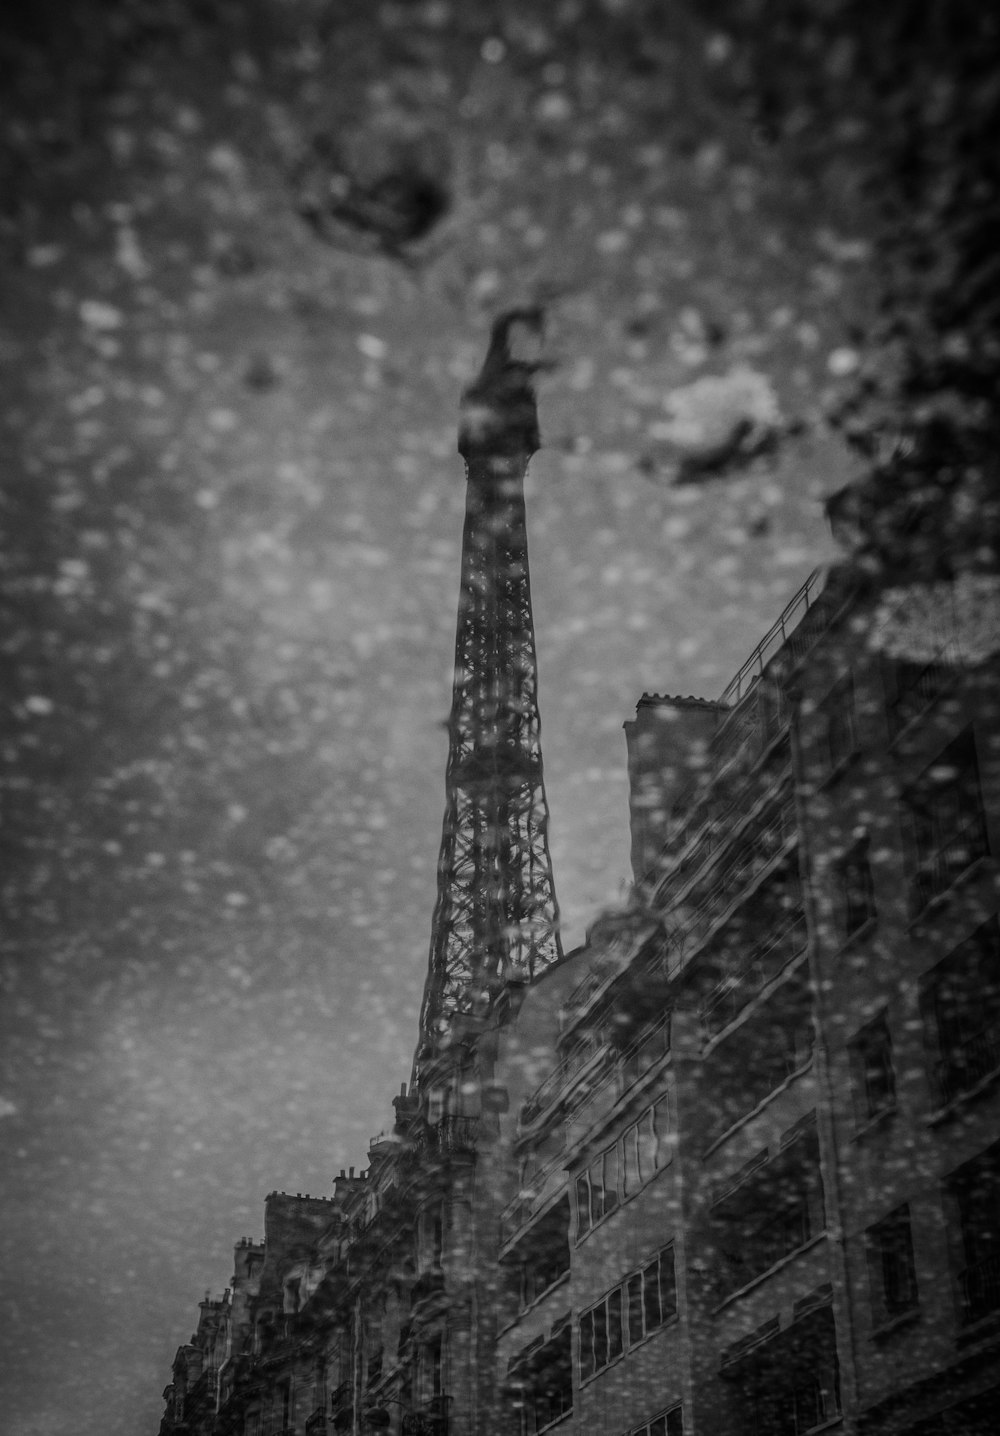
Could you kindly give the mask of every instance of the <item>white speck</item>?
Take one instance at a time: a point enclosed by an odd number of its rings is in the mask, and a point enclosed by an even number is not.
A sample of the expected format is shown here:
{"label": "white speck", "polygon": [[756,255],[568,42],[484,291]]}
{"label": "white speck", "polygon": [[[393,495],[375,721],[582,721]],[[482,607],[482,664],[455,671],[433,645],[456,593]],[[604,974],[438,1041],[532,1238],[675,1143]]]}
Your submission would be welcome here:
{"label": "white speck", "polygon": [[35,716],[50,716],[54,711],[55,704],[45,696],[35,694],[25,699],[24,706],[26,712]]}
{"label": "white speck", "polygon": [[207,417],[208,426],[216,432],[223,433],[231,432],[237,428],[239,421],[238,416],[233,410],[224,408],[211,410]]}
{"label": "white speck", "polygon": [[207,156],[207,163],[211,169],[231,180],[241,179],[244,169],[244,162],[238,151],[232,145],[218,144],[211,149]]}
{"label": "white speck", "polygon": [[356,343],[359,352],[367,358],[375,361],[384,359],[387,353],[387,344],[375,335],[364,333],[357,337]]}
{"label": "white speck", "polygon": [[18,1109],[15,1104],[5,1097],[0,1096],[0,1118],[8,1117],[15,1115]]}
{"label": "white speck", "polygon": [[596,247],[601,254],[611,255],[621,253],[629,244],[629,234],[623,230],[612,230],[604,232],[597,237]]}
{"label": "white speck", "polygon": [[46,268],[58,263],[62,258],[65,252],[63,246],[56,244],[49,244],[45,245],[36,245],[29,248],[26,256],[29,266],[33,268]]}
{"label": "white speck", "polygon": [[91,299],[81,301],[79,308],[79,314],[82,321],[90,328],[100,331],[105,331],[120,328],[124,321],[123,313],[117,308],[103,301]]}
{"label": "white speck", "polygon": [[482,44],[480,53],[485,62],[491,64],[500,64],[506,56],[506,46],[502,39],[495,37],[488,37]]}
{"label": "white speck", "polygon": [[542,96],[536,104],[536,114],[540,120],[555,122],[567,121],[573,113],[573,106],[568,96],[560,91],[552,91]]}
{"label": "white speck", "polygon": [[843,377],[855,372],[859,365],[860,358],[856,350],[848,347],[839,347],[829,354],[827,360],[827,367],[829,372],[836,377]]}
{"label": "white speck", "polygon": [[249,900],[246,894],[238,891],[231,891],[225,895],[225,901],[228,906],[234,908],[240,908],[247,905]]}

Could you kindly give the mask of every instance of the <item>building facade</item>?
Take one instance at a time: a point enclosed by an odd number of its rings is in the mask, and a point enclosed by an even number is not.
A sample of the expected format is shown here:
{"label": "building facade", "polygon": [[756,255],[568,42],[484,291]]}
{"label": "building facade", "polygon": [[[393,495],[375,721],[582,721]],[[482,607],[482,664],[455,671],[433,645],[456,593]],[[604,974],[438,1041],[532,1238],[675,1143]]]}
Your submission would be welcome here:
{"label": "building facade", "polygon": [[264,1244],[241,1243],[227,1297],[202,1303],[198,1331],[178,1353],[160,1435],[297,1436],[324,1431],[387,1431],[392,1436],[538,1436],[796,1436],[810,1431],[986,1436],[1000,1410],[1000,690],[995,666],[963,660],[961,626],[942,608],[934,658],[887,658],[877,598],[847,568],[804,586],[717,702],[644,695],[627,727],[635,888],[627,910],[595,923],[586,944],[530,981],[511,980],[488,1014],[465,1016],[396,1102],[394,1127],[372,1141],[367,1170],[339,1177],[328,1200],[274,1194],[266,1201]]}

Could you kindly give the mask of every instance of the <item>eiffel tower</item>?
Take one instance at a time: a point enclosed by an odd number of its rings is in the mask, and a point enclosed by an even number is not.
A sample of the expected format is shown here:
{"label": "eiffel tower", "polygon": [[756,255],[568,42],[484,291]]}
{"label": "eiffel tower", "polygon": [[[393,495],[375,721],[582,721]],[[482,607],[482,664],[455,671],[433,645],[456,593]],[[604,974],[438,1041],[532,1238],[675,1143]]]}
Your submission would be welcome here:
{"label": "eiffel tower", "polygon": [[541,363],[514,355],[538,349],[542,326],[541,310],[511,310],[494,323],[488,354],[477,380],[463,395],[458,449],[466,463],[467,491],[446,782],[447,803],[443,824],[427,980],[422,1005],[417,1063],[446,1045],[457,1017],[485,1016],[509,980],[526,981],[561,958],[557,905],[547,837],[548,815],[543,779],[523,484],[528,462],[540,444],[533,379]]}

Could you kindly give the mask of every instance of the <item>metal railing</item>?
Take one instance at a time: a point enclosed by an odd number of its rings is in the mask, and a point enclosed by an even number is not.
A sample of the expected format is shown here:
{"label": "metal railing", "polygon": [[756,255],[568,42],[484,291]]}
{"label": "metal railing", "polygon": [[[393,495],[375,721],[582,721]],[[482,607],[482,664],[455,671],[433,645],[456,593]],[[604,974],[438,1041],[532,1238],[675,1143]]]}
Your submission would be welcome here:
{"label": "metal railing", "polygon": [[806,948],[807,934],[804,915],[799,915],[792,918],[780,931],[752,949],[746,958],[711,991],[702,1006],[702,1020],[712,1036],[730,1023],[770,981],[779,974],[786,965]]}
{"label": "metal railing", "polygon": [[776,621],[760,641],[721,695],[719,702],[725,704],[736,704],[761,675],[768,661],[789,638],[821,590],[824,570],[818,567],[808,577],[784,608]]}
{"label": "metal railing", "polygon": [[668,946],[675,951],[702,939],[724,913],[795,836],[796,828],[794,805],[789,794],[765,820],[760,822],[733,844],[728,858],[713,871],[710,889],[694,911],[671,928],[668,938]]}
{"label": "metal railing", "polygon": [[953,663],[950,667],[943,652],[922,668],[901,663],[896,666],[897,682],[897,694],[889,709],[889,718],[892,736],[897,736],[909,723],[929,706],[937,696],[953,684],[959,671]]}
{"label": "metal railing", "polygon": [[976,811],[919,866],[913,878],[914,908],[917,914],[935,897],[946,891],[958,877],[978,859],[988,855],[989,849],[985,821],[981,811]]}
{"label": "metal railing", "polygon": [[596,1037],[589,1036],[574,1043],[559,1063],[521,1104],[521,1122],[532,1123],[550,1103],[572,1077],[582,1069],[590,1058],[601,1048]]}

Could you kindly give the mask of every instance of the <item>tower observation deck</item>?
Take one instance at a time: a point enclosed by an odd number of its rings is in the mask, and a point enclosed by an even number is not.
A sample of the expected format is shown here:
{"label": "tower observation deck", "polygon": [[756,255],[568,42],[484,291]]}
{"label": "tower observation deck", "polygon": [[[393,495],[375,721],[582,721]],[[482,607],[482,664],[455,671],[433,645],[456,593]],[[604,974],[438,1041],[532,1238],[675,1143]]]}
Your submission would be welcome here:
{"label": "tower observation deck", "polygon": [[496,320],[483,370],[462,398],[459,450],[466,462],[467,490],[446,781],[446,797],[427,979],[423,998],[417,1061],[444,1045],[457,1015],[485,1015],[510,980],[527,980],[562,957],[548,834],[548,812],[543,782],[535,648],[528,565],[524,476],[539,439],[533,379],[540,363],[516,356],[526,344],[537,346],[543,320],[539,310],[517,310]]}

